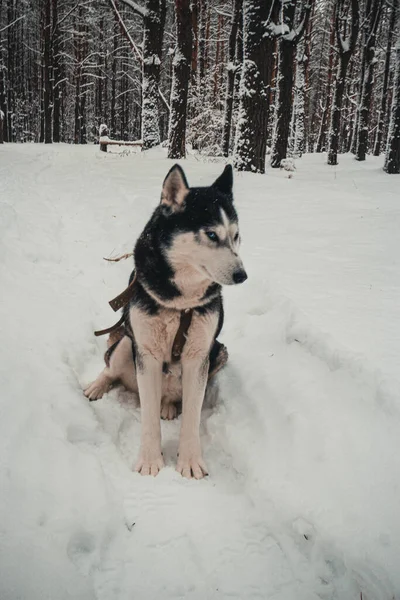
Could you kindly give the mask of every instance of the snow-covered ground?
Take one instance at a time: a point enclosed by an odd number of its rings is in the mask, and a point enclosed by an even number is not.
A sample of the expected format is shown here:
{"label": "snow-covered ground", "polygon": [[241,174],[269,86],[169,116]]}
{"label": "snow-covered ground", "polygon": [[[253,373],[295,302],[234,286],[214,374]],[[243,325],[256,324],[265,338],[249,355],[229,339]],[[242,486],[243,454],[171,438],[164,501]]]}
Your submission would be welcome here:
{"label": "snow-covered ground", "polygon": [[[116,317],[106,303],[125,287],[131,262],[107,263],[101,257],[129,251],[159,198],[161,182],[171,164],[162,151],[131,155],[101,154],[96,147],[5,145],[0,148],[0,378],[0,600],[130,600],[191,599],[288,600],[339,599],[389,600],[400,597],[400,401],[399,397],[400,315],[400,178],[382,173],[380,159],[361,164],[346,155],[337,169],[325,166],[323,155],[304,156],[291,179],[286,171],[268,171],[267,175],[237,174],[235,185],[243,242],[242,254],[250,278],[242,287],[226,290],[226,322],[222,338],[230,350],[230,362],[219,378],[219,389],[203,413],[202,442],[211,477],[199,482],[183,480],[174,470],[179,422],[162,423],[164,455],[168,466],[155,479],[131,472],[139,442],[140,411],[127,393],[115,390],[99,402],[88,404],[80,389],[101,369],[105,340],[93,338],[93,330],[110,325]],[[192,157],[183,163],[191,185],[209,184],[223,168],[218,162],[202,162]]]}

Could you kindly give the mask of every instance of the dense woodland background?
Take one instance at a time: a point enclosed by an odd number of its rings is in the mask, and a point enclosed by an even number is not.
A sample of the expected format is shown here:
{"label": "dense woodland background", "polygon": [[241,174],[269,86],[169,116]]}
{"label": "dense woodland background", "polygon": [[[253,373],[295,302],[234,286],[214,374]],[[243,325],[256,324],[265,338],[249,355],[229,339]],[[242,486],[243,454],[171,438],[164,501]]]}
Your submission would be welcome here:
{"label": "dense woodland background", "polygon": [[400,81],[399,0],[0,0],[0,142],[63,142],[79,144],[98,142],[100,124],[107,123],[110,137],[121,140],[142,139],[144,150],[166,141],[170,158],[185,157],[187,144],[202,154],[233,156],[236,169],[265,172],[266,154],[273,167],[280,167],[282,159],[301,156],[303,152],[327,152],[328,164],[337,165],[339,153],[352,151],[358,160],[368,160],[368,155],[386,152],[385,169],[388,173],[400,173]]}

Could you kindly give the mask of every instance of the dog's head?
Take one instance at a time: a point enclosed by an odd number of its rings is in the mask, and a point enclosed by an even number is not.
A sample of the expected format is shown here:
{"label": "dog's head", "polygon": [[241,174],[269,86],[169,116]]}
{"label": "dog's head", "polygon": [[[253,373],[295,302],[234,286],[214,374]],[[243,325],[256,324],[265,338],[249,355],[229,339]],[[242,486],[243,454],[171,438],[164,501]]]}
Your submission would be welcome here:
{"label": "dog's head", "polygon": [[234,207],[232,190],[233,182],[233,173],[231,165],[227,165],[223,172],[210,187],[189,188],[184,172],[178,164],[171,168],[164,181],[162,190],[160,211],[162,212],[169,235],[165,238],[167,242],[165,248],[167,258],[173,265],[189,265],[218,284],[227,285],[241,283],[248,278],[239,255],[240,237],[237,214]]}

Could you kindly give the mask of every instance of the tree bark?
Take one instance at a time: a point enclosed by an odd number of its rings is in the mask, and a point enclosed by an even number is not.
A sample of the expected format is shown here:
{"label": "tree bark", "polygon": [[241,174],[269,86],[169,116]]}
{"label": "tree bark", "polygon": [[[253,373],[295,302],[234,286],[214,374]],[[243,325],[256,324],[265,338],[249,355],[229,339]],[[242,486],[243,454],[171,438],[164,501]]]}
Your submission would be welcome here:
{"label": "tree bark", "polygon": [[307,63],[308,60],[305,49],[305,43],[301,42],[299,49],[298,47],[296,74],[295,91],[294,137],[293,154],[297,157],[301,157],[305,150],[305,86]]}
{"label": "tree bark", "polygon": [[343,20],[342,12],[345,12],[345,4],[346,0],[337,0],[336,13],[336,33],[339,50],[339,59],[338,72],[335,84],[335,88],[333,102],[331,112],[331,123],[329,135],[328,159],[327,164],[333,166],[337,165],[337,158],[339,143],[339,138],[341,127],[341,112],[347,72],[350,59],[354,51],[358,35],[359,27],[359,4],[358,0],[351,0],[351,20],[350,33],[347,40],[345,39],[341,27]]}
{"label": "tree bark", "polygon": [[7,7],[7,19],[8,23],[7,38],[7,73],[8,77],[7,98],[6,124],[7,140],[9,142],[16,142],[15,131],[13,124],[13,115],[15,115],[15,92],[14,88],[15,80],[15,59],[16,53],[15,34],[11,25],[15,18],[15,11],[14,0],[8,0]]}
{"label": "tree bark", "polygon": [[400,174],[400,35],[399,37],[396,49],[396,71],[393,86],[393,97],[387,145],[384,169],[388,174]]}
{"label": "tree bark", "polygon": [[44,13],[44,29],[43,34],[44,38],[43,71],[44,83],[43,98],[44,122],[44,142],[47,144],[52,142],[52,107],[51,98],[52,94],[51,85],[51,16],[51,0],[45,0]]}
{"label": "tree bark", "polygon": [[295,46],[292,42],[283,39],[279,40],[278,67],[277,95],[276,106],[276,119],[271,166],[274,168],[280,167],[282,159],[285,159],[287,155],[288,142],[290,129],[293,85],[294,78],[293,75],[293,67],[295,52]]}
{"label": "tree bark", "polygon": [[58,0],[52,0],[52,20],[53,24],[52,29],[52,52],[53,74],[53,141],[57,143],[61,142],[61,126],[60,122],[61,110],[61,94],[60,83],[61,79],[60,50],[61,50],[60,43],[60,32],[58,22]]}
{"label": "tree bark", "polygon": [[359,116],[358,135],[356,153],[356,159],[359,161],[365,161],[368,148],[369,121],[373,84],[373,77],[375,62],[375,54],[376,36],[382,9],[382,0],[373,0],[372,6],[369,16],[369,22],[367,34],[367,39],[365,49],[365,67],[364,78],[362,84],[362,89]]}
{"label": "tree bark", "polygon": [[4,112],[3,112],[0,107],[0,144],[3,144],[4,142],[4,131],[3,127],[4,123]]}
{"label": "tree bark", "polygon": [[388,88],[390,69],[391,49],[396,20],[396,0],[393,3],[389,27],[387,42],[385,61],[381,100],[378,114],[377,129],[374,147],[373,156],[379,156],[381,150],[384,124],[386,113]]}
{"label": "tree bark", "polygon": [[320,153],[326,149],[327,130],[329,122],[329,115],[331,107],[332,95],[331,93],[334,68],[334,62],[335,50],[334,46],[335,40],[335,12],[333,11],[332,15],[330,36],[329,41],[329,55],[328,66],[327,81],[325,91],[325,102],[322,115],[318,137],[316,147],[316,152]]}
{"label": "tree bark", "polygon": [[301,25],[295,30],[295,22],[296,0],[291,0],[285,1],[281,0],[282,24],[289,28],[289,33],[282,35],[279,41],[278,60],[278,73],[276,107],[276,118],[271,163],[272,168],[277,168],[281,166],[281,161],[286,158],[288,147],[293,98],[294,66],[294,61],[297,45],[307,27],[312,5],[311,1],[307,4],[303,8],[300,20]]}
{"label": "tree bark", "polygon": [[268,101],[268,87],[270,82],[272,58],[272,42],[271,37],[267,35],[265,26],[271,12],[273,0],[244,0],[243,7],[243,32],[244,40],[243,49],[244,57],[242,68],[240,86],[240,104],[235,143],[234,158],[235,168],[242,171],[265,173],[265,161],[269,110]]}
{"label": "tree bark", "polygon": [[192,18],[190,6],[190,0],[175,0],[175,15],[176,23],[177,43],[173,60],[173,75],[170,105],[171,103],[169,131],[168,158],[178,159],[186,157],[186,148],[185,144],[186,134],[187,104],[191,65],[192,47]]}
{"label": "tree bark", "polygon": [[225,107],[222,140],[222,152],[226,158],[229,154],[231,131],[235,82],[235,78],[238,66],[235,60],[239,22],[242,12],[243,0],[234,0],[232,20],[228,49],[227,79],[226,88]]}
{"label": "tree bark", "polygon": [[199,28],[198,51],[198,70],[199,82],[200,86],[204,78],[206,67],[206,31],[207,17],[208,9],[207,0],[199,0]]}
{"label": "tree bark", "polygon": [[346,77],[350,56],[346,54],[340,57],[337,78],[331,112],[331,121],[329,145],[328,156],[328,164],[333,166],[338,164],[337,161],[341,120],[341,114],[344,90],[345,89]]}
{"label": "tree bark", "polygon": [[6,87],[6,76],[5,53],[5,40],[2,36],[2,32],[0,32],[0,110],[3,114],[2,125],[2,137],[3,141],[8,141],[7,130],[6,123],[7,125],[7,120],[6,116],[7,112]]}
{"label": "tree bark", "polygon": [[147,10],[144,17],[143,62],[143,90],[142,113],[142,128],[143,150],[152,148],[160,143],[159,115],[158,102],[160,78],[160,69],[162,49],[162,44],[165,24],[166,10],[166,0],[148,0],[147,5]]}

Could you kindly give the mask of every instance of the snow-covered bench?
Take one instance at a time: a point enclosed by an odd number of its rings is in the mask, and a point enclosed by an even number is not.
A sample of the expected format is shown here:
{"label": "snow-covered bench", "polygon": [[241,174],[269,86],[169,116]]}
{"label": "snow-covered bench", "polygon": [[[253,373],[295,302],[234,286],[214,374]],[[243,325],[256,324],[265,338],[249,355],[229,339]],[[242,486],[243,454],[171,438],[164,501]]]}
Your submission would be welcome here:
{"label": "snow-covered bench", "polygon": [[99,130],[99,137],[100,151],[107,152],[107,148],[109,145],[128,146],[142,146],[143,144],[142,140],[131,141],[113,140],[109,138],[108,133],[108,128],[105,124],[101,124]]}

